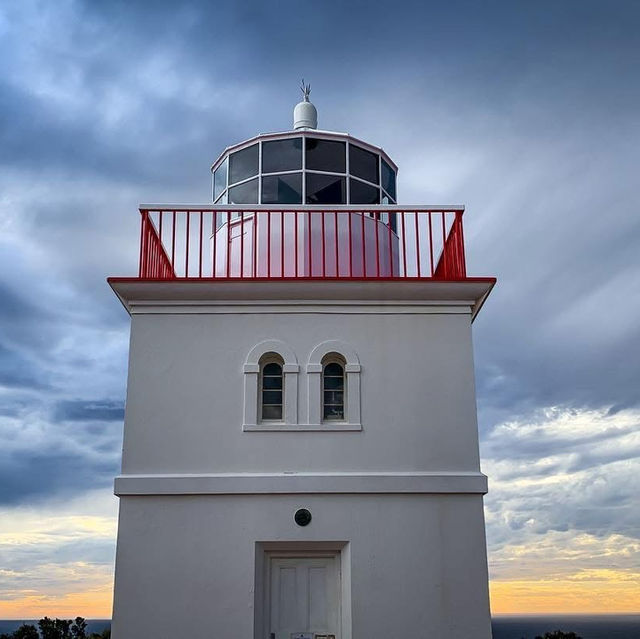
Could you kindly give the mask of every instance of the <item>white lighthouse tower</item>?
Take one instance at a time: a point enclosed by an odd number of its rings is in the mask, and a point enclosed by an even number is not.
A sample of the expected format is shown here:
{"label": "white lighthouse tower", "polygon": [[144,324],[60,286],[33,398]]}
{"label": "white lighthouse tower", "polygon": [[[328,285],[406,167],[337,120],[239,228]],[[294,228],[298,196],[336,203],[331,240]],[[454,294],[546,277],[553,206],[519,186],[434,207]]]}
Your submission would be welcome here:
{"label": "white lighthouse tower", "polygon": [[317,114],[305,86],[304,101],[295,107],[294,130],[256,137],[226,149],[213,165],[213,204],[201,205],[143,205],[139,276],[108,280],[132,318],[122,472],[114,484],[120,503],[112,632],[114,638],[267,639],[487,639],[491,637],[482,497],[488,486],[479,464],[471,324],[496,280],[466,276],[461,206],[401,206],[396,203],[396,166],[382,149],[346,134],[317,130]]}

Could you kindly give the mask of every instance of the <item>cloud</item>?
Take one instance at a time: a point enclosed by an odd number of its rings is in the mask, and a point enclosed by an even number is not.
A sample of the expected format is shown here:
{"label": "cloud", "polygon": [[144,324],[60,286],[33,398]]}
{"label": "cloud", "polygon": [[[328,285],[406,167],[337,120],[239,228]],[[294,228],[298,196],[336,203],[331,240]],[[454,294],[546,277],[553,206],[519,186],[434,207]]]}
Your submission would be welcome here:
{"label": "cloud", "polygon": [[550,578],[573,579],[580,575],[587,579],[591,571],[615,570],[640,580],[640,532],[636,515],[640,505],[634,486],[634,478],[640,470],[640,437],[638,427],[640,415],[637,411],[621,411],[612,416],[606,411],[554,409],[544,410],[529,421],[514,421],[497,425],[482,443],[483,468],[490,478],[490,489],[485,505],[491,573],[494,580],[517,579],[537,580]]}
{"label": "cloud", "polygon": [[37,618],[46,614],[71,617],[81,614],[90,617],[110,615],[114,557],[117,499],[105,492],[93,490],[70,501],[49,500],[45,506],[0,506],[0,518],[3,522],[0,538],[0,554],[2,561],[0,572],[0,612],[4,618]]}
{"label": "cloud", "polygon": [[[406,2],[394,13],[382,2],[326,3],[300,10],[299,3],[283,2],[276,10],[261,3],[89,2],[66,0],[52,4],[26,1],[0,7],[0,498],[0,508],[13,517],[24,504],[33,503],[44,521],[60,521],[42,505],[64,496],[80,514],[89,505],[78,496],[106,494],[119,463],[128,342],[128,318],[105,283],[105,276],[136,274],[139,201],[209,201],[209,165],[225,147],[262,131],[288,129],[300,76],[311,81],[322,128],[348,131],[385,148],[400,165],[399,196],[404,203],[464,203],[469,273],[498,276],[498,284],[474,325],[483,466],[492,484],[486,503],[492,573],[497,581],[516,575],[541,583],[541,566],[563,583],[607,579],[607,556],[616,563],[617,578],[624,574],[623,557],[637,569],[637,500],[631,488],[637,475],[640,360],[640,266],[637,256],[640,234],[636,202],[637,133],[636,4],[562,3],[547,5]],[[111,545],[73,538],[78,521],[64,519],[67,541],[11,545],[13,602],[23,598],[34,615],[52,605],[77,605],[84,595],[74,588],[86,578],[105,603],[106,563],[98,582],[91,581],[91,567]],[[80,577],[55,600],[55,584],[66,579],[55,567],[57,552]],[[25,548],[45,553],[34,565]],[[38,590],[37,578],[53,574],[46,588]]]}

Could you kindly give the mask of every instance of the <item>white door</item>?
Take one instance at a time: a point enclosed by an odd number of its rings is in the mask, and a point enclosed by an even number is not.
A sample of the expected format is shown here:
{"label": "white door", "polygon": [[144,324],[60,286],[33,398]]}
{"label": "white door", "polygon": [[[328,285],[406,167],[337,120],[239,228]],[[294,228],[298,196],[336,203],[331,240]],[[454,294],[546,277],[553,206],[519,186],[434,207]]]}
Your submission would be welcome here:
{"label": "white door", "polygon": [[340,639],[340,573],[338,556],[318,556],[309,557],[278,557],[273,555],[270,559],[269,596],[269,606],[270,628],[268,639],[291,639],[297,634],[315,639],[315,635],[334,635],[336,639]]}

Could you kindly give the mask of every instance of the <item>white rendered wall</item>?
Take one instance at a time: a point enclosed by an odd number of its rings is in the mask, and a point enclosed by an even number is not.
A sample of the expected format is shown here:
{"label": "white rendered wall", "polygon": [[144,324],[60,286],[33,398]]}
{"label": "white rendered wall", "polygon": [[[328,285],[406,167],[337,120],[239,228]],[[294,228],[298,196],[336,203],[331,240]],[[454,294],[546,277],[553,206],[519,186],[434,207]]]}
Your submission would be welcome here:
{"label": "white rendered wall", "polygon": [[[313,471],[479,471],[479,464],[470,320],[470,313],[446,313],[430,307],[397,313],[387,306],[381,314],[363,308],[361,313],[312,313],[279,304],[270,312],[212,314],[202,307],[191,313],[133,315],[131,349],[124,437],[123,468],[124,474]],[[361,362],[361,432],[291,432],[249,433],[242,431],[244,391],[243,366],[246,356],[257,343],[267,339],[285,340],[297,355],[300,368],[298,388],[298,416],[303,424],[307,417],[306,363],[313,348],[324,340],[339,339],[351,345]]]}
{"label": "white rendered wall", "polygon": [[[241,639],[268,639],[260,620],[256,552],[258,543],[331,542],[347,545],[350,596],[341,639],[382,639],[408,636],[428,639],[490,639],[490,622],[482,497],[487,485],[479,466],[470,315],[479,298],[469,299],[463,284],[452,283],[447,290],[430,283],[399,299],[388,299],[389,291],[402,289],[396,281],[367,287],[365,293],[350,292],[351,299],[322,298],[323,283],[303,283],[309,298],[286,299],[286,283],[278,300],[258,300],[261,283],[238,283],[230,298],[216,297],[217,284],[194,300],[177,299],[178,284],[133,285],[124,301],[133,316],[123,455],[123,475],[116,480],[116,493],[121,496],[113,619],[113,639],[132,639],[142,636]],[[267,340],[285,341],[298,363],[297,403],[298,421],[303,426],[308,418],[307,362],[315,347],[328,340],[342,341],[356,353],[360,364],[361,430],[340,431],[300,430],[265,432],[243,430],[245,358],[258,343]],[[314,519],[303,529],[292,521],[297,508],[309,508]]]}
{"label": "white rendered wall", "polygon": [[[485,542],[481,496],[448,495],[233,496],[121,497],[113,628],[113,639],[144,637],[204,639],[239,639],[268,638],[267,631],[254,635],[256,577],[254,566],[257,541],[349,541],[351,582],[351,627],[343,628],[342,639],[378,639],[410,637],[418,639],[489,639],[490,629]],[[307,507],[314,517],[310,525],[301,529],[293,522],[293,513],[299,507]]]}

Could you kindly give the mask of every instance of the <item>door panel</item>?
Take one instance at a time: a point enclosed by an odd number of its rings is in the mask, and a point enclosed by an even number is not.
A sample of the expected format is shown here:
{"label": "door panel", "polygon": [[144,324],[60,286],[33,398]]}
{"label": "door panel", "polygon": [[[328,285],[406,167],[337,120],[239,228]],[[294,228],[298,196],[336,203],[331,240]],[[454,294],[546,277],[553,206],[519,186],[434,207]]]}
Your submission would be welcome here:
{"label": "door panel", "polygon": [[270,558],[269,601],[270,629],[267,638],[272,639],[289,639],[293,633],[333,634],[339,639],[340,601],[340,583],[339,558],[335,556],[296,557],[278,557],[274,556]]}

